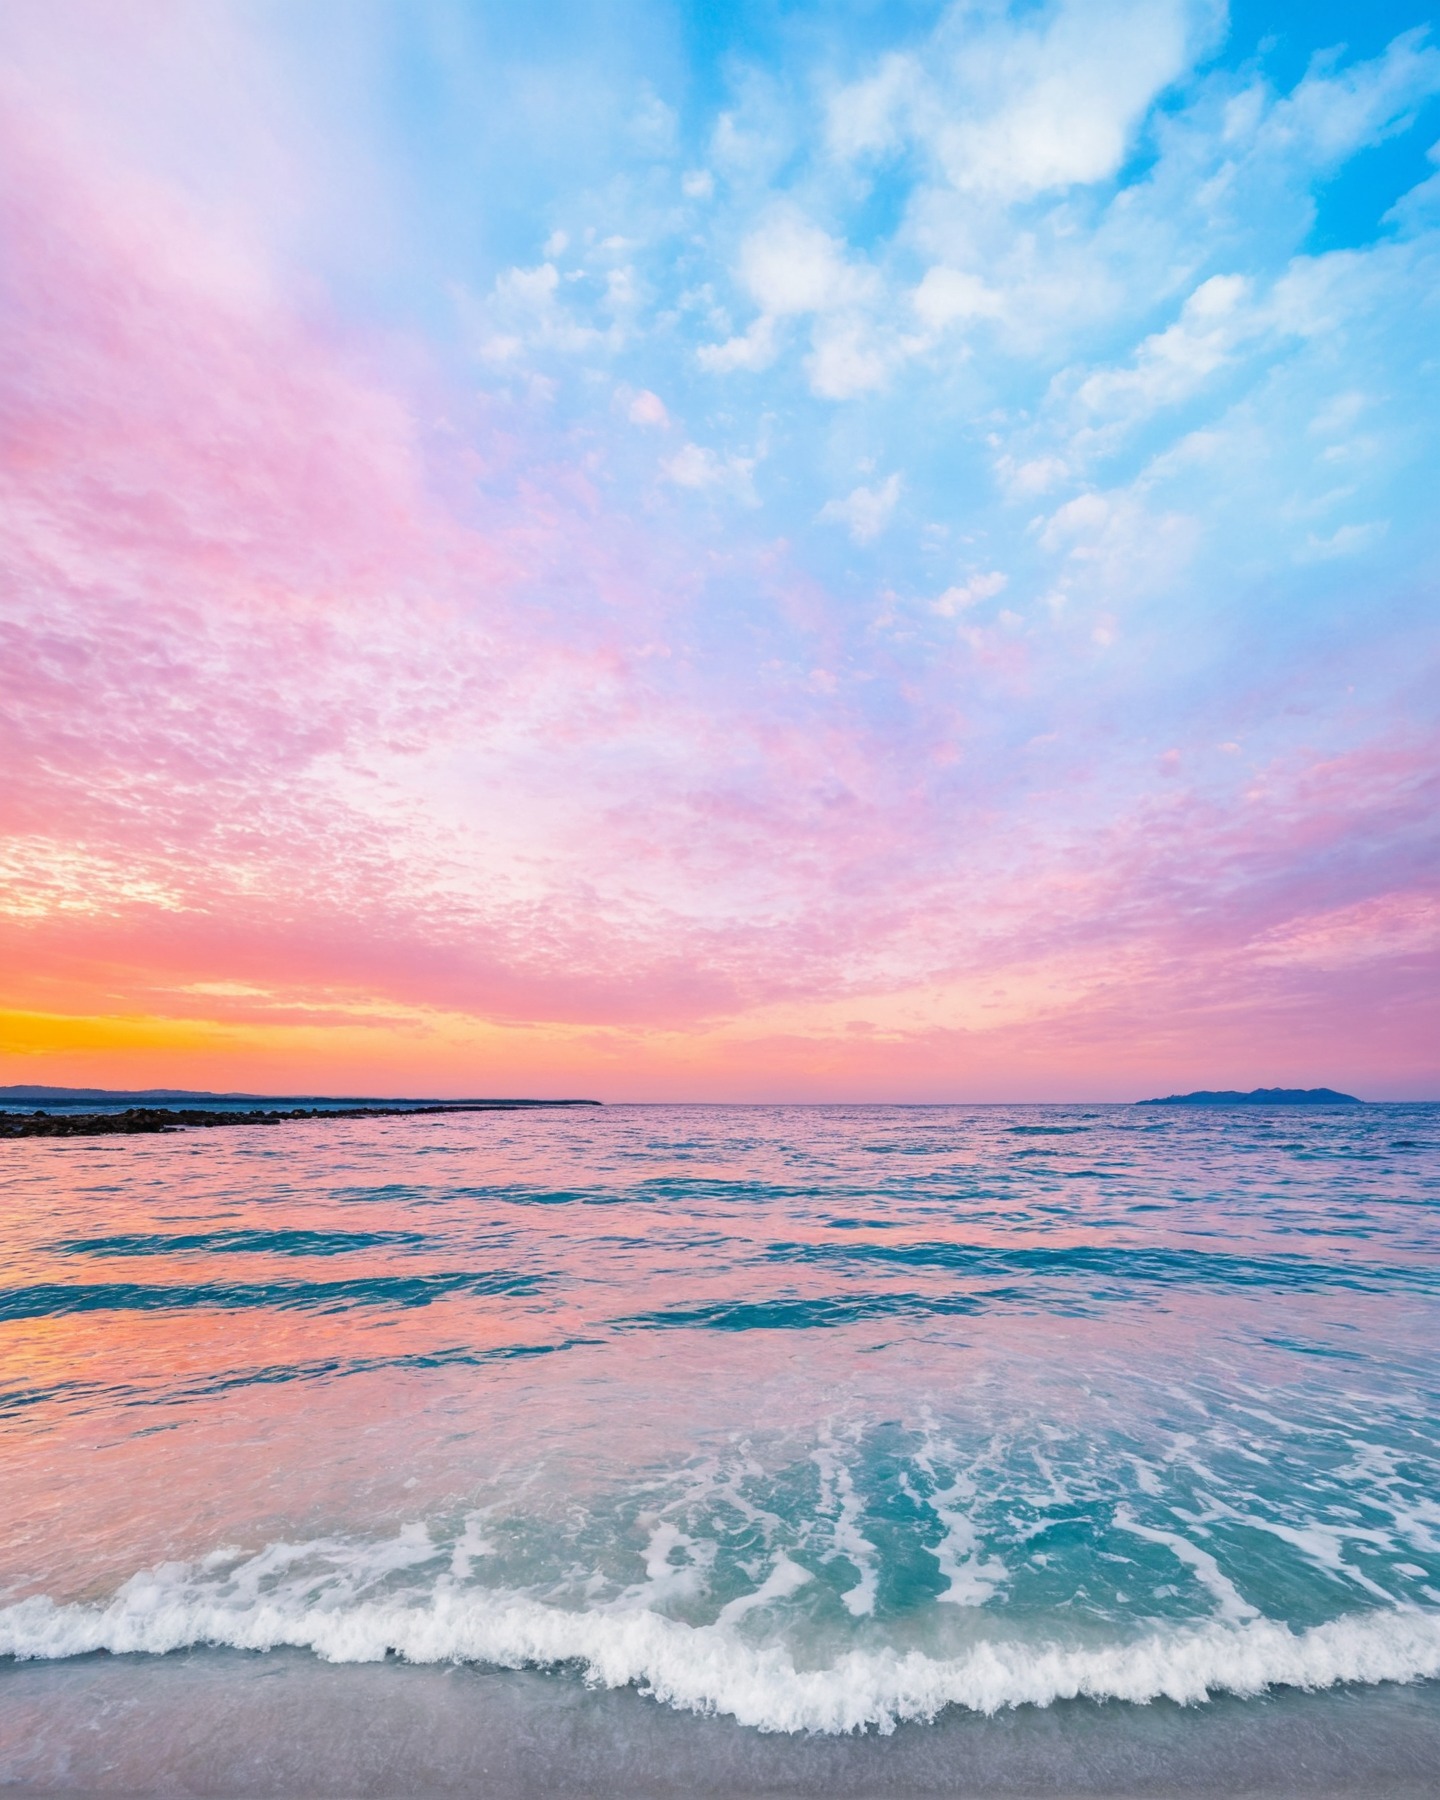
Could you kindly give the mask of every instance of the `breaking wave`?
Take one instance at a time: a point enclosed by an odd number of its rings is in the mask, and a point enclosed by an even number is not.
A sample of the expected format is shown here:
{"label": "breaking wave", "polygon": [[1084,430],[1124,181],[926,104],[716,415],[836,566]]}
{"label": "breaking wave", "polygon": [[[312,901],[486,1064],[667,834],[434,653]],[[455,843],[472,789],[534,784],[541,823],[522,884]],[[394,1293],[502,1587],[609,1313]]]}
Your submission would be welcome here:
{"label": "breaking wave", "polygon": [[203,1645],[263,1652],[283,1646],[307,1649],[333,1663],[375,1662],[394,1655],[417,1664],[464,1662],[508,1668],[572,1668],[597,1687],[633,1687],[680,1710],[728,1715],[761,1731],[842,1733],[871,1728],[887,1734],[901,1721],[932,1719],[949,1705],[984,1713],[1075,1698],[1195,1704],[1221,1692],[1250,1697],[1272,1687],[1318,1689],[1345,1683],[1403,1682],[1440,1676],[1440,1612],[1408,1607],[1353,1614],[1298,1631],[1268,1619],[1159,1625],[1105,1642],[1068,1642],[995,1633],[946,1658],[889,1646],[852,1646],[819,1667],[781,1643],[753,1641],[728,1621],[694,1626],[645,1608],[570,1611],[523,1594],[443,1585],[425,1595],[316,1606],[279,1596],[256,1596],[239,1605],[193,1569],[172,1565],[133,1578],[104,1605],[61,1604],[40,1595],[0,1608],[0,1654],[20,1659],[57,1659],[99,1652],[158,1655]]}

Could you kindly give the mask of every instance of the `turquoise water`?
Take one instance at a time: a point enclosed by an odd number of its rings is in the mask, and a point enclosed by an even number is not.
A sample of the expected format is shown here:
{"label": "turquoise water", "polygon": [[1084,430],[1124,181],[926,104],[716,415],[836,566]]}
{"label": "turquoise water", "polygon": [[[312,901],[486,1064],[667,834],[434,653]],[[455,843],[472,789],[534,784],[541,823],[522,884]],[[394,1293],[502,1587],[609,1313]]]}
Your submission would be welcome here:
{"label": "turquoise water", "polygon": [[911,1734],[1085,1701],[1265,1707],[1292,1689],[1356,1692],[1440,1675],[1440,1108],[1378,1106],[1340,1112],[1163,1112],[1125,1108],[608,1108],[598,1112],[302,1123],[168,1137],[0,1145],[6,1228],[0,1331],[6,1514],[0,1559],[1,1757],[7,1769],[5,1701],[38,1660],[78,1671],[104,1651],[136,1682],[155,1659],[258,1652],[295,1684],[315,1663],[437,1667],[641,1696],[644,1704],[769,1734]]}

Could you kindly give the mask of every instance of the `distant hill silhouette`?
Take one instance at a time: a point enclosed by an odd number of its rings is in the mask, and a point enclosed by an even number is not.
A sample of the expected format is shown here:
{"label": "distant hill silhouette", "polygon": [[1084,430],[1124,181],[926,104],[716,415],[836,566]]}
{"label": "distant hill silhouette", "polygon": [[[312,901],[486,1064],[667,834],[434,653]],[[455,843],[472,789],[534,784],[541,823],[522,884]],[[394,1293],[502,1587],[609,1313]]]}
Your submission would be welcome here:
{"label": "distant hill silhouette", "polygon": [[1241,1106],[1356,1106],[1366,1104],[1356,1097],[1324,1087],[1315,1089],[1258,1088],[1249,1092],[1201,1090],[1140,1101],[1138,1105]]}

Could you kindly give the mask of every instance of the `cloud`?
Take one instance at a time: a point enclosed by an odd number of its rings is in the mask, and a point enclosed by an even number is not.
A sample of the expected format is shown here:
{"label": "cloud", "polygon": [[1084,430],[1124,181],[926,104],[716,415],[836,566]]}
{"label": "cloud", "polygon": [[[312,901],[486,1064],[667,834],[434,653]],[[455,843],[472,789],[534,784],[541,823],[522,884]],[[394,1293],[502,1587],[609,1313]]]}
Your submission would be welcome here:
{"label": "cloud", "polygon": [[812,340],[813,348],[805,363],[812,391],[819,397],[838,401],[881,388],[887,383],[892,361],[865,322],[843,318],[824,322],[816,327]]}
{"label": "cloud", "polygon": [[1365,523],[1344,525],[1325,538],[1310,533],[1296,559],[1303,562],[1325,561],[1362,554],[1376,546],[1385,536],[1388,530],[1388,521],[1371,521]]}
{"label": "cloud", "polygon": [[745,333],[719,344],[702,346],[697,353],[701,366],[715,373],[763,369],[773,362],[778,351],[777,321],[809,315],[817,317],[808,364],[812,390],[824,398],[843,399],[882,385],[888,365],[863,314],[882,292],[875,272],[847,258],[844,246],[792,206],[782,206],[743,241],[737,271],[739,282],[762,311]]}
{"label": "cloud", "polygon": [[830,101],[828,135],[833,153],[849,159],[884,152],[906,138],[923,153],[951,188],[1010,201],[1108,178],[1119,168],[1135,130],[1158,94],[1184,72],[1212,16],[1208,8],[1187,6],[1179,0],[1115,0],[1105,5],[1071,0],[1023,23],[1003,14],[979,15],[969,6],[955,6],[944,16],[924,57],[887,56],[874,73],[839,91]]}
{"label": "cloud", "polygon": [[1160,512],[1148,504],[1144,477],[1125,488],[1081,493],[1061,506],[1037,531],[1040,549],[1062,560],[1051,604],[1081,600],[1097,612],[1098,642],[1111,642],[1118,627],[1120,608],[1173,591],[1195,553],[1199,529],[1193,517],[1174,511]]}
{"label": "cloud", "polygon": [[1042,547],[1049,551],[1068,550],[1073,553],[1076,546],[1094,544],[1114,522],[1117,510],[1113,500],[1097,492],[1086,492],[1063,504],[1045,524],[1040,540]]}
{"label": "cloud", "polygon": [[[243,107],[214,84],[238,178],[222,172],[180,33],[151,41],[122,7],[21,10],[54,54],[9,87],[2,126],[0,453],[0,1001],[65,1015],[101,1005],[248,1031],[254,1087],[284,1041],[297,1068],[348,1033],[390,1044],[389,1079],[602,1071],[606,1090],[863,1092],[1086,1091],[1175,1054],[1291,1057],[1339,1042],[1369,1070],[1434,1068],[1435,632],[1422,587],[1436,421],[1426,393],[1436,244],[1419,196],[1398,233],[1308,255],[1316,175],[1405,124],[1432,66],[1417,40],[1362,64],[1315,63],[1286,99],[1265,86],[1266,53],[1194,62],[1210,13],[1161,3],[967,7],[929,35],[872,21],[731,82],[723,128],[689,97],[684,117],[717,173],[690,172],[660,107],[628,129],[637,75],[604,130],[550,107],[472,167],[478,112],[437,95],[436,139],[458,150],[420,173],[349,83],[367,9],[339,9],[340,53],[308,72],[292,135],[256,49],[270,12],[224,13],[250,47]],[[452,354],[438,270],[485,268],[460,315],[480,362]],[[313,123],[344,111],[359,144],[323,173]],[[150,94],[171,81],[185,129],[149,138]],[[52,70],[106,36],[81,102]],[[555,70],[543,24],[521,24],[539,88]],[[504,87],[501,72],[460,45],[451,74]],[[811,528],[818,514],[870,548],[848,560]],[[989,623],[1009,591],[1045,599]],[[838,466],[865,484],[826,505]]]}
{"label": "cloud", "polygon": [[1428,956],[1440,940],[1440,895],[1423,891],[1401,891],[1326,912],[1303,915],[1261,934],[1255,945],[1256,960],[1276,964],[1303,964],[1338,970],[1379,959]]}
{"label": "cloud", "polygon": [[1042,26],[962,51],[957,61],[967,96],[982,97],[979,115],[955,117],[948,108],[932,128],[931,143],[947,176],[954,186],[1017,196],[1106,179],[1117,171],[1134,130],[1156,95],[1185,69],[1190,35],[1183,5],[1121,5],[1110,7],[1062,6]]}
{"label": "cloud", "polygon": [[875,73],[838,90],[828,102],[826,128],[828,146],[833,154],[846,160],[893,150],[900,139],[904,114],[912,107],[924,84],[920,65],[912,55],[891,52],[882,57]]}
{"label": "cloud", "polygon": [[460,305],[470,325],[479,354],[487,361],[506,364],[531,347],[570,355],[594,350],[605,342],[607,333],[578,319],[558,301],[561,277],[555,263],[547,261],[533,268],[511,267],[497,278],[488,301],[481,305],[462,295]]}
{"label": "cloud", "polygon": [[1047,454],[1017,462],[1012,456],[1001,456],[996,465],[996,471],[1008,494],[1015,498],[1027,498],[1044,494],[1069,477],[1070,469],[1065,460],[1053,454]]}
{"label": "cloud", "polygon": [[674,455],[662,463],[662,473],[674,485],[691,490],[725,492],[752,505],[758,503],[752,477],[756,459],[731,455],[722,457],[709,448],[687,443]]}
{"label": "cloud", "polygon": [[1373,145],[1408,128],[1422,103],[1440,92],[1440,49],[1426,43],[1427,28],[1419,27],[1394,37],[1381,56],[1334,71],[1334,52],[1315,58],[1307,75],[1288,96],[1276,102],[1256,125],[1259,146],[1270,155],[1298,154],[1316,168],[1330,168],[1365,146]]}
{"label": "cloud", "polygon": [[663,401],[647,388],[635,395],[628,405],[627,415],[632,423],[649,427],[663,427],[669,424],[669,416]]}
{"label": "cloud", "polygon": [[1087,378],[1078,389],[1079,402],[1094,413],[1118,414],[1128,418],[1145,417],[1157,407],[1185,400],[1229,361],[1235,349],[1264,330],[1267,320],[1250,305],[1251,282],[1240,275],[1214,275],[1199,285],[1187,299],[1175,324],[1143,340],[1129,369],[1100,371]]}
{"label": "cloud", "polygon": [[568,233],[556,230],[546,239],[546,260],[534,266],[515,265],[499,273],[488,295],[481,300],[462,288],[452,290],[455,304],[477,354],[485,361],[503,367],[536,350],[570,358],[621,351],[634,329],[644,298],[635,267],[626,258],[636,246],[618,233],[598,240],[593,231],[586,235],[586,259],[562,273],[555,260],[570,244]]}
{"label": "cloud", "polygon": [[[1440,168],[1436,173],[1418,183],[1396,201],[1385,213],[1382,223],[1395,226],[1408,235],[1417,235],[1440,221]],[[1427,156],[1431,164],[1440,164],[1440,141],[1430,146]]]}
{"label": "cloud", "polygon": [[931,610],[942,617],[952,617],[985,599],[992,598],[1004,590],[1008,584],[1007,578],[1001,571],[974,575],[962,584],[951,586],[932,603]]}
{"label": "cloud", "polygon": [[900,496],[902,481],[900,474],[893,473],[875,487],[857,486],[846,498],[832,500],[823,507],[819,516],[823,520],[844,524],[856,544],[868,544],[877,538],[889,525]]}
{"label": "cloud", "polygon": [[769,367],[778,355],[779,347],[774,318],[763,314],[744,333],[719,344],[700,345],[695,354],[701,367],[712,373],[723,374],[736,370],[759,371]]}
{"label": "cloud", "polygon": [[746,239],[741,249],[738,272],[741,282],[766,315],[775,318],[807,313],[828,312],[860,303],[874,292],[874,277],[850,264],[840,243],[794,208],[782,208]]}
{"label": "cloud", "polygon": [[1001,316],[1004,300],[999,293],[974,274],[941,266],[930,268],[912,295],[912,304],[925,325],[933,331],[939,331],[954,323]]}

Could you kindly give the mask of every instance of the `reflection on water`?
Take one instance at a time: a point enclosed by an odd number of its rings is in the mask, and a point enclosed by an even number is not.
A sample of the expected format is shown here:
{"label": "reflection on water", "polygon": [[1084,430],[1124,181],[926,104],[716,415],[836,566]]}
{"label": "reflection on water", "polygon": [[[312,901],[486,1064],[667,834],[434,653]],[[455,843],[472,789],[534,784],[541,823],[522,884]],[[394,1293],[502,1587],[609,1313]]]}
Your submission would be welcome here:
{"label": "reflection on water", "polygon": [[584,1666],[597,1679],[770,1727],[836,1729],[1084,1693],[1136,1698],[1440,1674],[1440,1434],[1434,1342],[1440,1341],[1440,1113],[1419,1107],[1304,1113],[994,1108],[611,1108],[595,1113],[402,1118],[0,1147],[6,1227],[0,1334],[7,1523],[0,1549],[0,1652],[50,1656],[198,1644],[311,1646],[325,1656]]}

